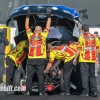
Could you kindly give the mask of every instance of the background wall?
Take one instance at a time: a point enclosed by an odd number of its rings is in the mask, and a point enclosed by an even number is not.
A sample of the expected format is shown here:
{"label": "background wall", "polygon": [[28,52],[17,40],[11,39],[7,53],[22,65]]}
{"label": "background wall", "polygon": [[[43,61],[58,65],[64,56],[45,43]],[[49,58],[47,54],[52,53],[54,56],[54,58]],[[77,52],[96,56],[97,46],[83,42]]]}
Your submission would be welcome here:
{"label": "background wall", "polygon": [[[100,10],[100,0],[0,0],[0,24],[3,23],[5,23],[6,20],[13,9],[19,6],[27,4],[32,4],[36,3],[39,4],[43,4],[47,3],[52,4],[64,5],[69,7],[76,8],[79,13],[80,13],[80,18],[81,16],[82,23],[85,23],[91,26],[100,26],[100,20],[99,22],[100,13],[99,8]],[[10,1],[10,5],[9,3]]]}

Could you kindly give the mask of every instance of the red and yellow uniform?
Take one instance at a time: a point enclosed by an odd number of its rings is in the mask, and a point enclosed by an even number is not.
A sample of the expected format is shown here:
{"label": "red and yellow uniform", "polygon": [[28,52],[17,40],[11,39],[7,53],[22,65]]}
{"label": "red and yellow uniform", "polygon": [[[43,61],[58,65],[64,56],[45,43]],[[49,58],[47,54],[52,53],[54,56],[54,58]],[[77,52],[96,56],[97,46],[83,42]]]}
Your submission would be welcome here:
{"label": "red and yellow uniform", "polygon": [[50,62],[53,62],[55,58],[56,59],[60,59],[64,61],[64,62],[68,62],[72,60],[75,56],[76,48],[77,50],[77,45],[73,45],[75,44],[68,46],[69,47],[64,46],[60,46],[56,47],[52,50],[50,52]]}
{"label": "red and yellow uniform", "polygon": [[17,67],[23,60],[24,60],[27,54],[25,53],[23,49],[27,47],[27,42],[26,41],[22,41],[17,45],[16,46],[16,47],[9,52],[8,55],[15,63]]}
{"label": "red and yellow uniform", "polygon": [[27,29],[26,30],[29,42],[29,49],[28,58],[32,59],[35,58],[46,58],[46,39],[49,33],[48,29],[47,28],[43,31],[45,32],[39,33],[34,34],[36,33],[32,33],[31,29],[29,28]]}
{"label": "red and yellow uniform", "polygon": [[98,39],[99,51],[99,56],[100,54],[100,39],[96,38]]}
{"label": "red and yellow uniform", "polygon": [[84,35],[79,37],[79,43],[78,48],[82,49],[81,50],[80,53],[79,62],[91,62],[92,63],[93,61],[93,64],[96,60],[96,49],[99,48],[98,39],[95,38],[94,35],[90,34],[86,34],[88,33],[84,34]]}

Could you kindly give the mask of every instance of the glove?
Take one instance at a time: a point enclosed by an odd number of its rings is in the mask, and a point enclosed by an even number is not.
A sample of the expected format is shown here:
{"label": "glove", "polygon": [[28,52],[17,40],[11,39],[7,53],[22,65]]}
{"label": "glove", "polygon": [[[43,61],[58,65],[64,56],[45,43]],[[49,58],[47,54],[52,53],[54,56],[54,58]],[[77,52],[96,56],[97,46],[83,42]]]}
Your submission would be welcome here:
{"label": "glove", "polygon": [[46,13],[46,14],[49,19],[51,16],[51,9],[52,8],[48,7]]}
{"label": "glove", "polygon": [[32,14],[28,9],[28,11],[26,17],[29,18]]}

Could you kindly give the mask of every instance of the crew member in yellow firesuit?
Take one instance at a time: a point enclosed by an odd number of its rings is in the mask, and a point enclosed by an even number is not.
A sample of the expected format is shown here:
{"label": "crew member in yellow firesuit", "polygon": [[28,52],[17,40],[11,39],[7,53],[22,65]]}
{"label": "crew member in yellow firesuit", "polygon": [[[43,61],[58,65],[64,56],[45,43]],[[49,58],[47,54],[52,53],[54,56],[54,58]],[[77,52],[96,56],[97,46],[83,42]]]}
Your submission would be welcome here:
{"label": "crew member in yellow firesuit", "polygon": [[56,47],[50,46],[50,45],[49,43],[50,55],[49,57],[50,59],[45,71],[44,72],[44,73],[48,73],[48,72],[52,67],[52,65],[55,59],[59,60],[57,62],[57,63],[61,63],[60,62],[62,59],[64,61],[63,74],[64,83],[63,92],[62,91],[61,95],[70,95],[70,84],[69,84],[72,71],[74,67],[73,64],[73,60],[75,56],[75,53],[77,48],[77,44],[73,44],[69,45],[69,42],[67,40],[63,40],[62,42],[61,40],[61,45]]}
{"label": "crew member in yellow firesuit", "polygon": [[96,97],[97,97],[97,86],[95,72],[95,63],[98,63],[98,56],[99,46],[98,41],[95,37],[94,35],[89,32],[89,26],[85,24],[83,24],[82,27],[82,31],[83,35],[79,37],[79,43],[76,53],[75,57],[73,61],[73,64],[76,65],[77,61],[77,57],[79,56],[80,67],[82,82],[83,90],[81,95],[79,96],[85,97],[89,96],[89,92],[91,96]]}
{"label": "crew member in yellow firesuit", "polygon": [[32,79],[35,72],[37,71],[38,81],[39,96],[45,96],[47,95],[44,90],[44,73],[46,57],[46,38],[48,37],[49,33],[49,31],[51,23],[51,9],[49,8],[47,8],[47,13],[46,11],[47,19],[46,27],[42,33],[42,27],[40,26],[36,26],[33,34],[32,30],[29,27],[29,22],[30,18],[29,18],[31,14],[27,14],[25,24],[26,32],[29,42],[29,50],[27,62],[27,74],[26,87],[26,91],[25,95],[29,96],[30,94],[31,96],[32,86]]}
{"label": "crew member in yellow firesuit", "polygon": [[[8,54],[6,58],[6,86],[11,86],[9,85],[13,86],[13,75],[16,67],[18,67],[20,63],[24,60],[28,53],[28,42],[25,40],[20,42],[15,46],[16,47],[12,49]],[[10,91],[6,91],[6,94],[12,94],[15,92]]]}

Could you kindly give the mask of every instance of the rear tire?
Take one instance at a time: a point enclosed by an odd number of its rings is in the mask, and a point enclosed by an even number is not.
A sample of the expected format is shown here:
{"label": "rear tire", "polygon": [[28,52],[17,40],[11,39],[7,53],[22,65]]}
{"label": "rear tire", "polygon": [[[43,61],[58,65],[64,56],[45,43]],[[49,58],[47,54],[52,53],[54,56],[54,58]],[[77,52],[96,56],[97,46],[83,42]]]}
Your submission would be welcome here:
{"label": "rear tire", "polygon": [[[13,81],[13,85],[14,87],[17,86],[17,87],[22,85],[19,83],[21,82],[22,76],[23,76],[21,71],[19,70],[15,70]],[[21,94],[23,92],[19,91],[15,91],[16,94]]]}

